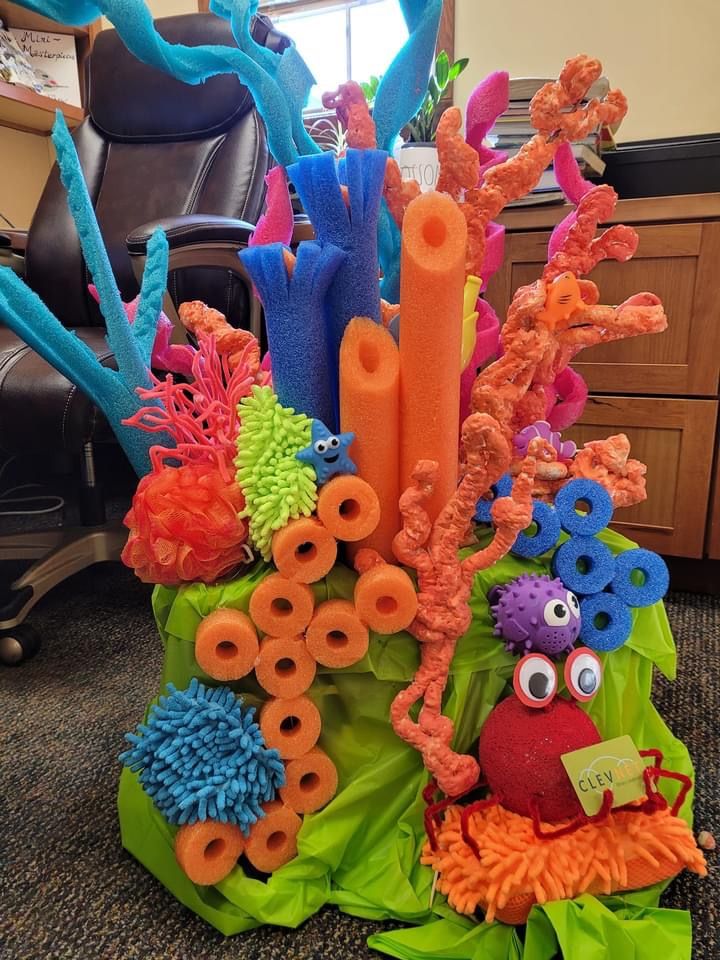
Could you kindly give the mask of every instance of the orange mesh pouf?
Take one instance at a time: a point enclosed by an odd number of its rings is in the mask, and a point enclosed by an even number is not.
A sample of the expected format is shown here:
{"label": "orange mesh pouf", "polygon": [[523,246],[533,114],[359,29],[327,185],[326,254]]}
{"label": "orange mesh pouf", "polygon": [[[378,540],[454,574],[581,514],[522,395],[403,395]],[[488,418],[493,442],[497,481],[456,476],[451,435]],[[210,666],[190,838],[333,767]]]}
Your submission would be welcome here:
{"label": "orange mesh pouf", "polygon": [[326,753],[316,746],[302,757],[286,762],[286,786],[280,789],[280,796],[284,802],[296,812],[300,814],[312,813],[324,806],[331,800],[337,791],[338,777],[336,767]]}
{"label": "orange mesh pouf", "polygon": [[259,652],[258,638],[254,625],[246,614],[238,610],[227,608],[219,608],[205,617],[197,628],[195,640],[195,659],[202,670],[214,679],[226,681],[239,679],[247,675],[253,668]]}
{"label": "orange mesh pouf", "polygon": [[264,704],[260,712],[259,724],[267,747],[277,749],[282,759],[293,759],[301,756],[314,747],[319,737],[321,728],[321,717],[317,708],[306,695],[290,699],[273,699]]}
{"label": "orange mesh pouf", "polygon": [[351,475],[342,475],[332,479],[320,489],[317,511],[320,520],[333,536],[342,541],[357,541],[365,538],[374,532],[380,520],[380,503],[377,495],[370,485],[359,477]]}
{"label": "orange mesh pouf", "polygon": [[290,580],[302,583],[314,583],[327,575],[335,563],[337,555],[337,545],[334,537],[323,525],[313,518],[301,518],[292,521],[274,535],[272,542],[272,556],[278,571]]}
{"label": "orange mesh pouf", "polygon": [[297,855],[297,835],[302,824],[300,817],[286,805],[279,801],[273,801],[264,805],[266,815],[255,823],[251,829],[245,848],[245,855],[252,865],[258,870],[265,873],[271,873],[287,863]]}
{"label": "orange mesh pouf", "polygon": [[367,652],[369,641],[368,629],[359,617],[353,604],[348,600],[332,599],[319,605],[306,632],[306,644],[311,654],[321,665],[332,668],[341,668],[355,664],[364,657]]}
{"label": "orange mesh pouf", "polygon": [[267,637],[263,640],[255,669],[257,681],[264,690],[272,696],[288,699],[298,697],[308,689],[314,680],[316,672],[316,662],[308,651],[302,636],[294,637]]}
{"label": "orange mesh pouf", "polygon": [[199,885],[211,885],[219,882],[233,870],[244,849],[245,841],[239,827],[233,824],[210,820],[206,820],[180,827],[175,838],[175,855],[180,866],[191,881]]}
{"label": "orange mesh pouf", "polygon": [[294,582],[279,574],[272,574],[263,580],[254,590],[250,599],[249,612],[254,623],[262,632],[273,637],[282,636],[293,636],[303,632],[309,623],[314,609],[314,598],[311,588],[303,583]]}

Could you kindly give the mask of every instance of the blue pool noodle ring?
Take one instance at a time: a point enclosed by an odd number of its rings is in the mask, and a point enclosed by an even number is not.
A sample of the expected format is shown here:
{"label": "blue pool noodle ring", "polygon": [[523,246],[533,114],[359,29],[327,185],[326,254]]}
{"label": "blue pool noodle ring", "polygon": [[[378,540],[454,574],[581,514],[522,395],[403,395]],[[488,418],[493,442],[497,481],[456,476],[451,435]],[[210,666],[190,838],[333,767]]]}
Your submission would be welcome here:
{"label": "blue pool noodle ring", "polygon": [[[588,647],[597,652],[610,652],[619,648],[627,641],[632,629],[632,618],[629,607],[615,594],[601,592],[584,598],[580,602],[581,625],[580,640]],[[600,614],[607,616],[607,624],[603,627],[595,626],[595,618]]]}
{"label": "blue pool noodle ring", "polygon": [[510,473],[505,473],[500,477],[496,483],[491,485],[490,490],[492,497],[489,499],[482,498],[478,500],[474,517],[475,522],[492,523],[491,513],[491,509],[495,499],[510,495],[512,490],[512,478]]}
{"label": "blue pool noodle ring", "polygon": [[[583,537],[597,534],[607,526],[612,517],[613,509],[611,497],[601,485],[593,481],[581,478],[572,480],[561,488],[555,496],[555,507],[564,530],[569,534]],[[587,502],[590,508],[587,514],[579,514],[574,507],[579,499]]]}
{"label": "blue pool noodle ring", "polygon": [[[615,575],[611,581],[610,590],[630,607],[640,607],[649,606],[662,599],[669,588],[669,572],[664,560],[657,554],[647,549],[638,548],[625,551],[615,558]],[[642,585],[637,585],[632,582],[631,576],[634,570],[641,570],[646,580]]]}
{"label": "blue pool noodle ring", "polygon": [[[561,579],[567,588],[576,594],[583,595],[594,594],[604,589],[615,576],[615,559],[609,548],[595,537],[573,537],[564,543],[556,550],[552,560],[554,574]],[[577,563],[582,557],[588,568],[585,572],[578,571]]]}
{"label": "blue pool noodle ring", "polygon": [[541,501],[534,501],[533,506],[533,521],[537,527],[537,533],[532,537],[523,531],[519,534],[511,550],[513,554],[526,558],[534,558],[540,556],[553,548],[556,544],[560,535],[560,522],[557,514],[551,505]]}

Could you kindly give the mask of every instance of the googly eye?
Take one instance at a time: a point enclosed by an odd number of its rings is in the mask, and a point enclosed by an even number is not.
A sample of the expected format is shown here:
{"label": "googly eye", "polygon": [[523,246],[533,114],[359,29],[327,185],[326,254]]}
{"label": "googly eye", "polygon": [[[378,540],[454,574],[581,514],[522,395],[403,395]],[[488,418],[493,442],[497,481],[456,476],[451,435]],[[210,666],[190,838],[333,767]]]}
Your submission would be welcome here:
{"label": "googly eye", "polygon": [[545,622],[548,626],[555,627],[566,626],[570,620],[570,611],[567,604],[563,601],[558,599],[554,599],[547,602],[543,611],[543,617]]}
{"label": "googly eye", "polygon": [[575,616],[576,620],[580,618],[580,607],[579,602],[575,594],[568,590],[567,597],[567,604],[571,612]]}
{"label": "googly eye", "polygon": [[335,436],[331,436],[328,441],[328,446],[334,449],[338,448],[340,444],[339,439]]}
{"label": "googly eye", "polygon": [[327,449],[327,444],[323,441],[317,441],[314,445],[315,452],[321,455],[325,453]]}
{"label": "googly eye", "polygon": [[598,656],[592,651],[586,647],[579,647],[572,651],[566,661],[564,669],[564,679],[569,692],[575,700],[586,702],[593,698],[599,689],[602,681],[602,664]]}
{"label": "googly eye", "polygon": [[522,703],[529,707],[536,708],[542,708],[551,702],[557,690],[558,680],[556,670],[551,660],[543,654],[533,653],[527,655],[520,660],[516,666],[513,678],[513,685],[515,693]]}

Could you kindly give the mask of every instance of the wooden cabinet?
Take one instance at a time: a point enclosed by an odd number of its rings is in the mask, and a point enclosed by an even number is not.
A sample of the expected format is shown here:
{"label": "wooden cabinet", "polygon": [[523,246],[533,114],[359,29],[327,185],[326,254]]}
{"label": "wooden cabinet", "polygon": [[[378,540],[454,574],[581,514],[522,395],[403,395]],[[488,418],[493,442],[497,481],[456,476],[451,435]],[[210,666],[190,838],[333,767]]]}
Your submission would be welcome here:
{"label": "wooden cabinet", "polygon": [[[619,303],[632,294],[647,290],[661,296],[669,321],[668,330],[660,334],[603,345],[580,352],[573,366],[585,377],[592,395],[579,423],[566,434],[579,444],[623,432],[631,439],[632,455],[648,465],[648,499],[635,507],[617,510],[615,526],[630,538],[667,555],[687,557],[720,556],[720,465],[717,454],[717,423],[720,388],[720,194],[619,201],[613,220],[636,226],[640,239],[637,253],[629,263],[603,262],[591,273],[604,303]],[[514,289],[537,279],[545,263],[551,228],[568,213],[568,207],[508,211],[503,218],[507,229],[505,264],[489,285],[487,297],[502,319]]]}

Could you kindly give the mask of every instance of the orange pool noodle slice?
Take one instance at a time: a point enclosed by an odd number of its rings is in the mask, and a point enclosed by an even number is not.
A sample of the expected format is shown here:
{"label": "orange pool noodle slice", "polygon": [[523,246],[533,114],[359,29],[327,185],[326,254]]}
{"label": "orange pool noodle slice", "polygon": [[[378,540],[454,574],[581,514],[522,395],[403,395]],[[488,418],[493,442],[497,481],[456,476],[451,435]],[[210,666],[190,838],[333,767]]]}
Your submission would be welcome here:
{"label": "orange pool noodle slice", "polygon": [[218,883],[228,875],[234,868],[245,847],[245,840],[239,827],[233,824],[210,820],[180,827],[176,835],[174,848],[177,861],[181,868],[192,882],[199,885],[210,885]]}
{"label": "orange pool noodle slice", "polygon": [[354,475],[342,475],[332,479],[321,488],[317,505],[317,514],[320,521],[335,538],[342,541],[359,541],[373,533],[380,520],[380,504],[377,494],[366,480]]}
{"label": "orange pool noodle slice", "polygon": [[310,687],[315,677],[316,669],[316,661],[308,651],[302,636],[292,637],[266,637],[261,643],[260,652],[255,669],[257,681],[264,690],[272,696],[288,699],[298,697]]}
{"label": "orange pool noodle slice", "polygon": [[280,798],[298,814],[306,814],[314,812],[326,805],[336,794],[338,783],[338,774],[334,764],[327,754],[316,746],[302,757],[289,761],[286,765],[286,786],[280,789]]}
{"label": "orange pool noodle slice", "polygon": [[417,612],[418,598],[412,581],[406,572],[399,567],[388,564],[378,564],[362,574],[355,583],[354,600],[358,616],[372,630],[385,636],[407,629],[413,621]]}
{"label": "orange pool noodle slice", "polygon": [[212,612],[202,620],[196,631],[195,644],[195,659],[202,670],[212,678],[225,681],[239,679],[247,675],[253,668],[259,652],[259,645],[256,629],[248,616],[241,611],[228,608],[221,608]]}
{"label": "orange pool noodle slice", "polygon": [[369,639],[368,627],[361,620],[352,602],[335,598],[319,605],[306,632],[306,642],[309,652],[321,665],[332,668],[341,668],[355,664],[367,654]]}
{"label": "orange pool noodle slice", "polygon": [[401,428],[400,493],[410,485],[411,474],[419,459],[438,461],[440,472],[435,489],[425,508],[431,519],[435,519],[456,489],[458,472],[459,398],[461,371],[461,352],[467,230],[464,216],[449,196],[433,192],[422,194],[409,204],[403,221],[401,258],[400,337],[400,418]]}
{"label": "orange pool noodle slice", "polygon": [[297,856],[297,835],[302,824],[300,817],[289,807],[278,801],[273,801],[264,805],[266,816],[254,823],[245,846],[245,855],[252,865],[258,870],[265,873],[272,873]]}
{"label": "orange pool noodle slice", "polygon": [[[392,540],[401,527],[398,505],[400,490],[399,484],[400,458],[400,402],[399,355],[397,345],[388,330],[368,318],[356,317],[347,325],[340,349],[340,415],[342,432],[354,432],[356,438],[351,447],[351,455],[358,469],[359,476],[366,480],[377,494],[380,506],[380,520],[374,531],[356,545],[377,550],[386,561],[393,561]],[[352,559],[357,548],[354,544],[349,550]]]}
{"label": "orange pool noodle slice", "polygon": [[273,699],[265,703],[261,709],[259,723],[261,731],[267,747],[277,749],[282,759],[294,759],[303,755],[315,746],[319,737],[321,728],[321,717],[318,709],[306,695],[289,699]]}
{"label": "orange pool noodle slice", "polygon": [[250,599],[249,614],[258,629],[269,636],[293,636],[304,631],[311,619],[314,608],[314,596],[310,587],[303,583],[294,582],[279,574],[272,574],[262,581],[255,589]]}
{"label": "orange pool noodle slice", "polygon": [[337,555],[337,545],[334,537],[320,522],[313,518],[302,518],[292,521],[273,536],[272,551],[273,559],[278,570],[287,579],[301,583],[314,583],[327,575],[334,565]]}

